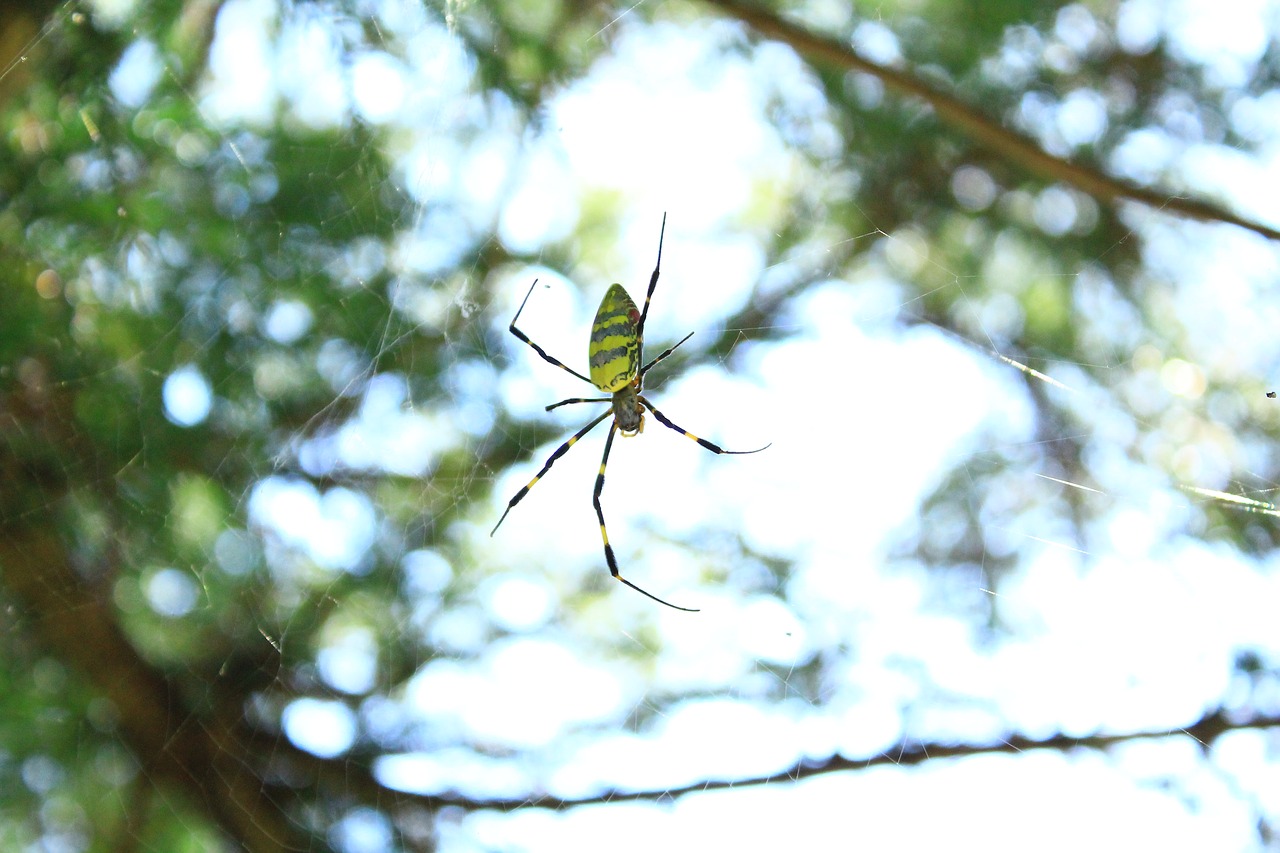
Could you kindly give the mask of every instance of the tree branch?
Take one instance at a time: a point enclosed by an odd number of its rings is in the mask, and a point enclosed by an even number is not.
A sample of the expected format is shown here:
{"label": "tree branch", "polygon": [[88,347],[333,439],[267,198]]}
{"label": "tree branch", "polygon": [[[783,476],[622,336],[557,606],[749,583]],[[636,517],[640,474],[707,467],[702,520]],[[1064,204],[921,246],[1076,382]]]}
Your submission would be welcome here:
{"label": "tree branch", "polygon": [[1073,186],[1100,201],[1112,205],[1123,200],[1135,201],[1161,211],[1174,212],[1194,219],[1232,224],[1274,240],[1280,239],[1280,230],[1243,217],[1210,202],[1160,193],[1047,153],[1030,138],[1010,130],[949,94],[943,92],[904,72],[867,60],[842,43],[789,22],[755,5],[734,0],[705,0],[742,21],[763,35],[786,43],[812,60],[874,76],[893,92],[920,99],[928,103],[941,119],[967,135],[979,144],[1036,175]]}
{"label": "tree branch", "polygon": [[638,791],[609,790],[589,797],[566,799],[533,794],[520,799],[475,799],[454,795],[413,795],[398,793],[395,799],[405,802],[411,799],[436,810],[449,805],[469,810],[496,809],[504,811],[532,807],[562,810],[587,805],[642,801],[658,802],[672,800],[686,794],[784,783],[839,772],[863,771],[882,766],[914,766],[941,759],[1003,754],[1018,754],[1033,750],[1055,750],[1061,752],[1083,749],[1102,751],[1131,742],[1189,736],[1205,749],[1226,732],[1280,727],[1280,714],[1265,714],[1239,719],[1221,708],[1206,714],[1188,727],[1106,735],[1100,734],[1078,737],[1059,733],[1039,740],[1017,734],[997,743],[979,744],[920,743],[912,747],[901,745],[895,750],[864,758],[851,758],[835,755],[817,763],[802,760],[784,770],[759,776],[728,780],[708,780],[680,787]]}

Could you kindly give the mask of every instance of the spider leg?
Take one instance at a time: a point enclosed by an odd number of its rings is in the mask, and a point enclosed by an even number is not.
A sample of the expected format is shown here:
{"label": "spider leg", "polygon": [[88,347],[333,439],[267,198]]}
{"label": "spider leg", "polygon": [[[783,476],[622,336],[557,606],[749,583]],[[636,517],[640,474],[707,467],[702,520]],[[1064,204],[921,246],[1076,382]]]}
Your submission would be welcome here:
{"label": "spider leg", "polygon": [[666,213],[664,211],[660,236],[657,259],[650,280],[640,319],[637,326],[637,339],[642,353],[643,345],[644,329],[651,298],[659,278],[662,249],[665,230]]}
{"label": "spider leg", "polygon": [[491,537],[493,535],[515,505],[519,503],[532,488],[549,470],[557,459],[562,456],[580,439],[612,413],[612,409],[608,409],[577,432],[553,452],[537,475],[526,485],[519,490],[510,501],[499,521],[491,531]]}
{"label": "spider leg", "polygon": [[694,435],[673,422],[657,409],[644,397],[640,396],[639,401],[647,409],[665,426],[696,442],[703,447],[717,454],[745,455],[756,453],[768,448],[771,443],[757,449],[748,451],[740,451],[726,450],[713,443]]}
{"label": "spider leg", "polygon": [[694,333],[691,332],[674,345],[663,352],[642,367],[640,374],[641,378],[653,367],[661,361],[671,355],[678,347],[691,338]]}
{"label": "spider leg", "polygon": [[600,398],[572,398],[560,401],[554,404],[549,405],[545,407],[545,411],[550,411],[561,406],[581,403],[612,402],[612,398],[608,397]]}
{"label": "spider leg", "polygon": [[535,279],[515,316],[509,326],[509,332],[536,351],[541,358],[550,363],[557,366],[584,381],[592,384],[590,379],[574,370],[547,353],[542,347],[532,341],[516,327],[516,323],[535,287],[539,280]]}
{"label": "spider leg", "polygon": [[611,424],[606,442],[599,472],[595,484],[593,495],[593,503],[600,525],[606,559],[612,577],[657,602],[677,610],[689,612],[698,612],[697,609],[681,607],[670,603],[648,592],[621,576],[612,547],[609,542],[600,498],[604,484],[606,467],[617,427],[616,422]]}

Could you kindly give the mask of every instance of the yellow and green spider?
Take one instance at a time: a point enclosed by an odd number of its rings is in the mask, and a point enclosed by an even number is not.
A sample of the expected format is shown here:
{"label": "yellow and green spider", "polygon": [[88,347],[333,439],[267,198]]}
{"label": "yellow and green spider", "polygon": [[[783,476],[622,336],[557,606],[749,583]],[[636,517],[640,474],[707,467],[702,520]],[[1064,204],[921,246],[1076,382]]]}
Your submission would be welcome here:
{"label": "yellow and green spider", "polygon": [[658,410],[641,394],[643,379],[650,369],[669,356],[692,336],[692,332],[642,367],[645,320],[659,276],[666,215],[664,213],[660,235],[657,261],[651,276],[642,313],[620,284],[610,285],[594,318],[589,348],[589,379],[550,355],[517,328],[516,323],[537,282],[536,278],[509,326],[510,333],[535,350],[541,358],[612,397],[569,398],[545,407],[547,411],[566,405],[582,403],[611,403],[611,407],[589,422],[553,452],[535,477],[515,494],[492,531],[493,535],[511,510],[573,445],[611,414],[613,418],[605,444],[600,467],[594,486],[593,503],[599,522],[607,564],[612,577],[655,601],[678,610],[693,612],[698,610],[674,605],[648,592],[621,576],[607,532],[600,499],[604,484],[605,472],[615,433],[630,437],[642,433],[646,408],[661,423],[715,453],[741,455],[759,452],[770,445],[751,451],[726,450],[683,429]]}

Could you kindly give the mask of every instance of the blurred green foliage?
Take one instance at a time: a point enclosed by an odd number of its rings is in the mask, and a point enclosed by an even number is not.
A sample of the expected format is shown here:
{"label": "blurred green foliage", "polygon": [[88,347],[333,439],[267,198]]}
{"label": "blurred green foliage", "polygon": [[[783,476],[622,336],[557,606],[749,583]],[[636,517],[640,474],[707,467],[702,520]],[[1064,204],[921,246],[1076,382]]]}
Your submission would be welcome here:
{"label": "blurred green foliage", "polygon": [[[315,675],[324,632],[366,627],[376,633],[379,692],[392,695],[436,653],[399,566],[405,552],[426,548],[460,567],[471,558],[456,521],[492,487],[493,477],[558,431],[517,422],[477,391],[495,420],[482,441],[434,423],[444,446],[426,477],[409,476],[386,465],[344,466],[325,456],[377,378],[404,383],[403,409],[442,410],[460,365],[486,371],[506,321],[487,288],[527,258],[504,248],[488,222],[448,203],[421,205],[393,166],[396,135],[354,118],[334,128],[304,127],[283,103],[264,125],[228,128],[211,121],[200,98],[211,29],[187,25],[209,9],[146,3],[115,23],[73,3],[49,8],[24,63],[5,57],[0,120],[0,751],[0,846],[15,850],[69,832],[80,850],[211,850],[216,838],[253,850],[330,848],[332,823],[357,804],[417,819],[421,813],[373,780],[372,760],[413,740],[364,732],[354,754],[330,760],[304,752],[280,736],[280,709],[297,696],[336,697]],[[900,236],[917,238],[928,260],[906,273],[912,309],[903,319],[978,340],[994,325],[974,318],[1012,303],[1018,318],[985,343],[1034,364],[1071,363],[1125,411],[1128,339],[1092,324],[1091,305],[1119,305],[1175,351],[1188,333],[1161,313],[1130,226],[1116,209],[1069,191],[1077,215],[1056,234],[1036,218],[1052,185],[992,156],[913,101],[886,95],[866,76],[819,64],[811,72],[836,144],[821,145],[785,102],[772,115],[808,174],[752,213],[768,220],[768,266],[783,265],[791,278],[726,320],[724,338],[703,344],[721,358],[751,338],[774,341],[787,333],[778,319],[815,280],[794,257],[821,246],[824,277],[854,280]],[[1229,140],[1230,95],[1157,44],[1129,54],[1101,35],[1056,68],[1038,60],[1066,13],[1055,2],[859,4],[849,26],[871,22],[896,34],[907,66],[988,114],[1054,145],[1051,131],[1024,118],[1029,101],[1051,104],[1084,89],[1106,101],[1106,129],[1071,156],[1100,170],[1129,131],[1171,126],[1170,102],[1183,103],[1202,137]],[[514,109],[519,133],[537,133],[548,99],[606,55],[620,14],[688,22],[716,13],[692,3],[607,5],[568,3],[448,3],[422,12],[463,46],[475,76],[455,106],[479,117]],[[977,494],[1002,494],[1011,475],[1035,466],[1071,482],[1090,482],[1089,458],[1100,451],[1088,413],[1049,407],[1038,383],[1021,373],[1051,443],[1016,449],[944,473],[920,520],[943,519],[953,534],[905,542],[898,558],[946,569],[979,563],[995,577],[1014,563],[988,542]],[[360,494],[377,512],[376,539],[349,572],[319,566],[249,523],[251,493],[269,477]],[[349,60],[359,53],[410,49],[359,5],[315,8]],[[164,72],[141,108],[125,105],[108,84],[126,48],[143,40],[157,46]],[[405,232],[424,227],[445,233],[452,255],[429,272],[403,277],[384,261]],[[208,418],[184,427],[165,416],[165,383],[183,366],[195,366],[213,394]],[[1252,516],[1209,508],[1204,533],[1258,553],[1275,547],[1275,527]],[[145,590],[169,567],[193,579],[197,605],[181,620],[155,612]],[[1087,543],[1100,505],[1069,489],[1051,500]],[[119,704],[126,693],[164,707],[152,739],[130,728]],[[485,569],[455,571],[437,595],[439,612],[464,607]],[[597,225],[618,201],[595,196],[575,234],[589,257],[607,237]],[[1105,448],[1162,471],[1172,466],[1137,433]],[[307,313],[310,327],[296,339],[271,334],[268,318],[285,303]],[[1242,444],[1269,436],[1243,411],[1223,425]],[[990,182],[990,198],[958,203],[957,172]],[[395,844],[412,850],[432,845],[408,818],[396,825]],[[768,583],[783,587],[786,564],[746,554]],[[1245,91],[1270,92],[1278,63],[1265,61]],[[825,677],[818,659],[789,677],[816,690]],[[824,8],[797,2],[785,10],[819,29]],[[182,749],[192,779],[172,771],[158,753]],[[1093,22],[1106,30],[1116,4],[1092,3]],[[541,262],[570,267],[570,252],[550,246]],[[21,40],[20,20],[0,14],[0,33]],[[86,642],[97,630],[123,640],[106,648]],[[1001,65],[1022,47],[1026,74]],[[745,28],[725,51],[752,49]],[[503,634],[475,613],[482,637]],[[635,634],[651,646],[662,638],[644,627]]]}

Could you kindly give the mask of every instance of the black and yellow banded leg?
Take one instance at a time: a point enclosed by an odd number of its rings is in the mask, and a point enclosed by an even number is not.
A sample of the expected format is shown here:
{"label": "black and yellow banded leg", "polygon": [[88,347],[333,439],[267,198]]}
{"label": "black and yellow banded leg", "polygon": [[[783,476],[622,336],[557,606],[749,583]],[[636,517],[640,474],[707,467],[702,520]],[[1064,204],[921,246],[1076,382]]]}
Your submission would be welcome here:
{"label": "black and yellow banded leg", "polygon": [[606,468],[614,436],[617,430],[616,423],[611,423],[593,493],[593,504],[599,521],[606,559],[612,577],[653,600],[672,608],[687,612],[698,612],[698,609],[682,607],[672,604],[648,592],[621,576],[613,550],[609,541],[600,499],[604,484]]}
{"label": "black and yellow banded leg", "polygon": [[680,346],[692,337],[695,332],[691,332],[674,345],[663,352],[642,367],[640,375],[642,378],[650,369],[669,356]]}
{"label": "black and yellow banded leg", "polygon": [[535,343],[516,327],[516,323],[534,289],[539,280],[535,279],[515,316],[509,325],[509,332],[536,351],[540,357],[549,363],[557,366],[589,384],[591,381],[588,377],[584,376],[548,354],[545,350]]}
{"label": "black and yellow banded leg", "polygon": [[612,413],[610,408],[586,425],[553,452],[537,475],[526,485],[519,490],[510,501],[499,521],[491,531],[491,536],[493,535],[514,506],[519,503],[540,479],[545,476],[556,460],[562,456],[580,439]]}
{"label": "black and yellow banded leg", "polygon": [[717,454],[745,455],[756,453],[768,448],[771,444],[767,444],[763,447],[749,451],[736,451],[724,449],[715,444],[697,436],[677,425],[658,410],[644,397],[640,395],[639,399],[643,406],[647,409],[665,426],[696,442],[703,447]]}
{"label": "black and yellow banded leg", "polygon": [[649,284],[637,329],[637,339],[642,347],[643,343],[644,329],[651,298],[659,278],[662,249],[665,230],[666,212],[664,212],[663,217],[656,263]]}
{"label": "black and yellow banded leg", "polygon": [[545,411],[551,411],[559,407],[566,405],[584,403],[612,403],[612,397],[601,397],[599,398],[571,398],[563,400],[545,407]]}

